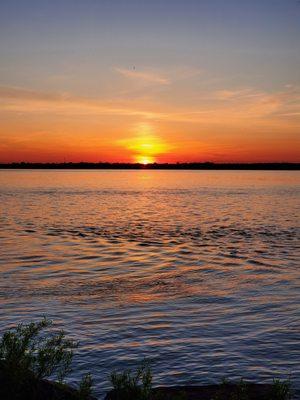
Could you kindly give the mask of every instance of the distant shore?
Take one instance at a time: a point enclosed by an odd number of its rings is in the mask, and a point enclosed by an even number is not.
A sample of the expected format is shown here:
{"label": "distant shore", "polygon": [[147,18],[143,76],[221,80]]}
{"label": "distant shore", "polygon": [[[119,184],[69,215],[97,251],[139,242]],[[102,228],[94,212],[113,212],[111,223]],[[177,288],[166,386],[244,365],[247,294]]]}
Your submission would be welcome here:
{"label": "distant shore", "polygon": [[115,163],[101,162],[97,163],[81,162],[75,163],[71,162],[61,163],[39,163],[19,162],[17,163],[0,163],[0,169],[78,169],[94,170],[103,169],[118,169],[139,170],[143,169],[158,170],[300,170],[300,163],[288,163],[284,162],[280,163],[224,163],[202,162],[180,163],[153,163],[149,164],[131,163]]}

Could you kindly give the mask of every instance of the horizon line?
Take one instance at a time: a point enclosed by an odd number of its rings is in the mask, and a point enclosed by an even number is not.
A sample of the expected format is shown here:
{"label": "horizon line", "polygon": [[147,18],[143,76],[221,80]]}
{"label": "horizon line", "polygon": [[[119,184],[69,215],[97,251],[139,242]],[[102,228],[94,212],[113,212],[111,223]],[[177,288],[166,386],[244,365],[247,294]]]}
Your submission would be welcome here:
{"label": "horizon line", "polygon": [[201,162],[187,162],[165,163],[150,163],[144,164],[140,163],[118,162],[87,162],[83,161],[77,162],[28,162],[22,161],[18,162],[4,163],[0,162],[0,168],[3,169],[78,169],[171,169],[175,170],[186,169],[194,170],[199,169],[213,169],[217,170],[228,169],[240,169],[245,170],[250,169],[287,170],[300,170],[300,162],[236,162],[217,163],[209,161]]}

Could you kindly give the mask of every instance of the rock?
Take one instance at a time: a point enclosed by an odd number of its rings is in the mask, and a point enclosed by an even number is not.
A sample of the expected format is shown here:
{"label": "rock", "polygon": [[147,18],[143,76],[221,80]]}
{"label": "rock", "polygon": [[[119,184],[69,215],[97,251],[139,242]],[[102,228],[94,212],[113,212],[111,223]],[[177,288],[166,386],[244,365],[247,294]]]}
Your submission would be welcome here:
{"label": "rock", "polygon": [[[247,400],[270,400],[272,385],[264,384],[245,383],[242,385],[229,383],[224,385],[194,386],[157,387],[153,389],[149,400],[201,400],[210,400],[214,399],[223,400],[231,400],[233,395],[241,393],[241,390],[247,390]],[[115,391],[111,391],[106,395],[105,400],[123,400]],[[130,398],[130,400],[135,400],[134,398]],[[243,397],[237,397],[238,399]]]}
{"label": "rock", "polygon": [[[79,400],[78,390],[67,385],[42,379],[40,380],[32,379],[28,380],[23,383],[19,385],[12,385],[0,372],[0,399],[3,400]],[[96,400],[96,398],[91,396],[88,400]]]}

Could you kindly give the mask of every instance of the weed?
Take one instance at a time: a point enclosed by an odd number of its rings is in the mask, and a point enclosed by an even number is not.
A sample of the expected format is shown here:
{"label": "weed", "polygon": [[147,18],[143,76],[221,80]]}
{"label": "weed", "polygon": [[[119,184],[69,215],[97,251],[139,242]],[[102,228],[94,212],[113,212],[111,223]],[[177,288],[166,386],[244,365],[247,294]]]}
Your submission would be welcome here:
{"label": "weed", "polygon": [[[44,318],[40,321],[27,324],[19,324],[16,328],[6,331],[3,335],[0,341],[0,370],[2,378],[11,394],[11,398],[18,397],[23,391],[28,392],[35,390],[37,382],[49,377],[54,377],[62,386],[66,377],[70,372],[74,349],[78,347],[78,343],[72,340],[66,339],[64,331],[54,332],[43,332],[52,326],[52,321]],[[81,399],[87,398],[90,394],[92,381],[90,375],[86,375],[82,380],[80,384],[78,393],[81,395]]]}
{"label": "weed", "polygon": [[87,399],[91,396],[92,392],[92,387],[93,381],[92,377],[90,373],[87,373],[89,374],[84,375],[81,380],[79,384],[78,392],[78,396],[79,400],[83,400]]}
{"label": "weed", "polygon": [[287,400],[291,399],[291,384],[290,379],[283,381],[279,379],[273,379],[273,383],[272,387],[270,400]]}
{"label": "weed", "polygon": [[230,400],[248,400],[249,396],[248,395],[248,386],[246,382],[241,378],[237,385],[237,389],[235,393],[233,393]]}
{"label": "weed", "polygon": [[149,399],[152,387],[152,375],[151,370],[148,363],[144,360],[135,372],[133,372],[130,370],[126,370],[122,373],[118,373],[114,371],[110,376],[110,380],[114,390],[117,400],[147,400]]}

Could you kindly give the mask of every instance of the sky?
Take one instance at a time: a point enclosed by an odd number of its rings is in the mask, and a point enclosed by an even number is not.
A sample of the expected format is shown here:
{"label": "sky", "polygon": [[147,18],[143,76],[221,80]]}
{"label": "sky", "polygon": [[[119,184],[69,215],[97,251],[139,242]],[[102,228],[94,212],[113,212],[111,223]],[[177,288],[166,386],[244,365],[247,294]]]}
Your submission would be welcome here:
{"label": "sky", "polygon": [[139,162],[182,162],[203,161],[226,162],[300,162],[300,2],[296,0],[58,0],[0,0],[0,162],[76,162],[80,161]]}

